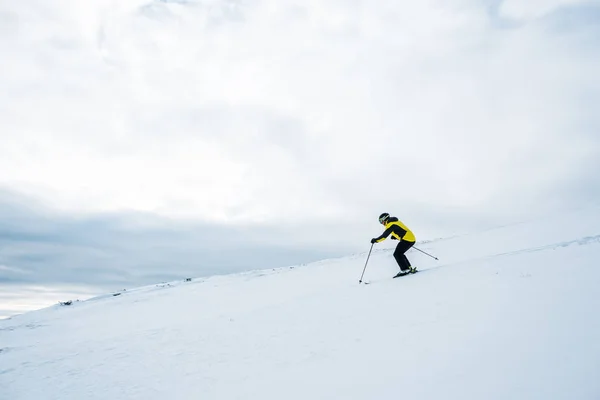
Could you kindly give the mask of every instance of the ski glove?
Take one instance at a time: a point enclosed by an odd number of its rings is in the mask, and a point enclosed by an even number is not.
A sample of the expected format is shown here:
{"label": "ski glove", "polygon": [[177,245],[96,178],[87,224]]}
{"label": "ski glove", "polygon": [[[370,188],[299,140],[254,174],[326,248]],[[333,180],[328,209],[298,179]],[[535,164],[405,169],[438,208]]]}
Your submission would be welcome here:
{"label": "ski glove", "polygon": [[370,244],[373,244],[377,242],[377,239],[376,238],[372,238],[370,242],[372,243]]}

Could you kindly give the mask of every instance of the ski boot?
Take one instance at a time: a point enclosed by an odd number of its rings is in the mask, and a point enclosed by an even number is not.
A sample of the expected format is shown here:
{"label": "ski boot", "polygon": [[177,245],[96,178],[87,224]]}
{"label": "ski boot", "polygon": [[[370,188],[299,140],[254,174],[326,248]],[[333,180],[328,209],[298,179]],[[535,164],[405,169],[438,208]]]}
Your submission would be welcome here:
{"label": "ski boot", "polygon": [[409,274],[410,273],[410,269],[406,269],[408,270],[402,270],[396,274],[396,275],[392,277],[394,278],[401,277]]}

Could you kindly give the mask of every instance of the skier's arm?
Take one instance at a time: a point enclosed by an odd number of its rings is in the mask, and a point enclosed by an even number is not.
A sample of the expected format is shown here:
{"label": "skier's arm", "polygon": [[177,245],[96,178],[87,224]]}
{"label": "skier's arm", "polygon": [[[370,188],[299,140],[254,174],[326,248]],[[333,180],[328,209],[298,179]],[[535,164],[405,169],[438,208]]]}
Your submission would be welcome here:
{"label": "skier's arm", "polygon": [[375,242],[380,242],[386,239],[394,230],[395,225],[392,225],[383,232],[379,237],[375,238]]}
{"label": "skier's arm", "polygon": [[391,233],[395,233],[398,237],[402,238],[406,233],[406,230],[402,229],[400,226],[396,225],[392,225],[387,229],[377,238],[375,238],[375,242],[380,242],[386,239]]}

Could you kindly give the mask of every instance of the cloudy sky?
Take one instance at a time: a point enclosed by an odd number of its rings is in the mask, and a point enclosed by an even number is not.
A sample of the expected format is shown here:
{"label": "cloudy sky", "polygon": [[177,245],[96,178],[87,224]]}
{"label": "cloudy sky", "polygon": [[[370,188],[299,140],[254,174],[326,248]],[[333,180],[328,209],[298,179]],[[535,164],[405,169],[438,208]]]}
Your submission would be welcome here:
{"label": "cloudy sky", "polygon": [[600,202],[600,1],[556,0],[364,0],[144,0],[32,0],[0,3],[0,285],[15,287],[70,285],[108,290],[181,277],[287,265],[368,250],[370,238],[380,233],[376,217],[384,211],[397,216],[413,229],[420,240],[470,232]]}

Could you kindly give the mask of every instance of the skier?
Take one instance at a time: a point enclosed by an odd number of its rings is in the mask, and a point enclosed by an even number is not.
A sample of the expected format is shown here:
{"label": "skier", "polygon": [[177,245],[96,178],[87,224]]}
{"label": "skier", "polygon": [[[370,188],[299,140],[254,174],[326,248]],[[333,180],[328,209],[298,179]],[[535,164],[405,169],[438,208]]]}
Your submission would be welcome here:
{"label": "skier", "polygon": [[388,213],[382,213],[379,217],[379,222],[387,228],[379,237],[371,239],[372,244],[380,242],[386,239],[391,233],[391,240],[400,240],[393,254],[394,257],[400,268],[400,271],[394,278],[406,275],[410,273],[416,273],[417,269],[411,265],[404,253],[410,249],[415,244],[416,238],[411,230],[395,217],[391,217]]}

